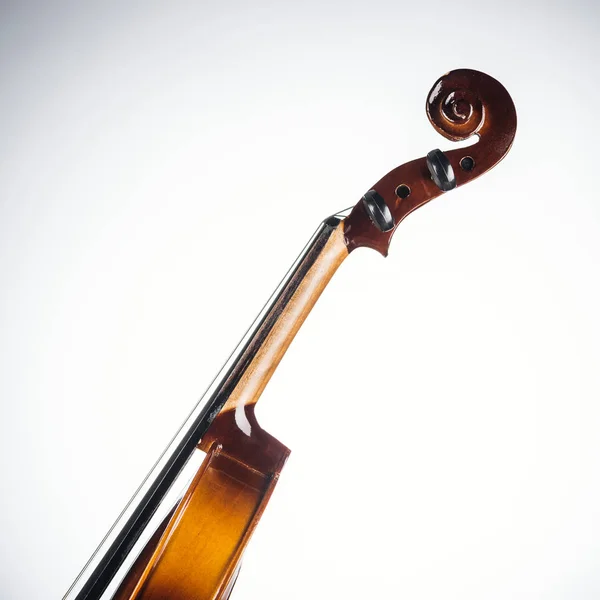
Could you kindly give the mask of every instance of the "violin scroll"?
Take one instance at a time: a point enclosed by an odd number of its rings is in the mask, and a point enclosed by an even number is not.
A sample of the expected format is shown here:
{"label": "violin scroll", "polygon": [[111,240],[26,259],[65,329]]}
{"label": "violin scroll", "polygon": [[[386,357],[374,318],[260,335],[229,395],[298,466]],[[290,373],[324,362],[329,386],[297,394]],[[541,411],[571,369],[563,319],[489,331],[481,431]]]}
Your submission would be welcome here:
{"label": "violin scroll", "polygon": [[[426,111],[431,124],[442,136],[454,141],[463,141],[477,134],[478,142],[467,148],[458,148],[447,151],[433,150],[425,157],[404,164],[391,171],[372,187],[355,207],[345,221],[344,229],[345,239],[349,251],[362,246],[373,248],[386,256],[393,233],[402,220],[413,211],[443,193],[471,181],[500,162],[512,145],[516,130],[516,112],[512,99],[504,87],[495,79],[483,73],[467,69],[459,69],[448,73],[437,80],[427,96]],[[388,213],[391,217],[386,220],[387,227],[381,227],[381,219],[374,218],[374,214]]]}
{"label": "violin scroll", "polygon": [[478,132],[484,122],[484,109],[480,96],[471,89],[473,78],[461,77],[462,70],[449,73],[440,78],[431,89],[426,102],[426,109],[429,120],[434,127],[440,134],[449,139],[455,141],[465,140]]}

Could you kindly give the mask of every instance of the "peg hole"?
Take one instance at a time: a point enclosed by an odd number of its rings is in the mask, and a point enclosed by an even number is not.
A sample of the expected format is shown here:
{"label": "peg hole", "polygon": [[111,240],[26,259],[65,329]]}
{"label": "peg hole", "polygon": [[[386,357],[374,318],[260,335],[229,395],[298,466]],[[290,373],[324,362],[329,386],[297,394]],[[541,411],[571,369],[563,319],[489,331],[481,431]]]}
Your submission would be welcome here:
{"label": "peg hole", "polygon": [[474,168],[475,164],[475,163],[474,159],[470,156],[464,156],[460,161],[460,166],[463,170],[468,172],[472,170]]}
{"label": "peg hole", "polygon": [[408,185],[402,184],[396,188],[396,194],[398,198],[403,199],[407,198],[410,194],[411,190]]}

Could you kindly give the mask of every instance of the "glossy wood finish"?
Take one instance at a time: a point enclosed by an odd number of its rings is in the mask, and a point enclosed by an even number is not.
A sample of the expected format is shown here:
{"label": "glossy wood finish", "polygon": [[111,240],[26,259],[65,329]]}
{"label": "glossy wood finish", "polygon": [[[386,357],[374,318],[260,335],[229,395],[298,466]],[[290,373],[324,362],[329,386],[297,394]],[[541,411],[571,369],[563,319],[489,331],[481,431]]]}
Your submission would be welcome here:
{"label": "glossy wood finish", "polygon": [[[430,121],[437,131],[450,140],[459,141],[477,135],[479,140],[475,145],[462,149],[455,149],[445,152],[454,170],[458,187],[473,180],[497,164],[508,152],[515,136],[517,120],[515,107],[506,89],[495,79],[483,73],[466,68],[447,73],[436,82],[427,96],[426,109]],[[369,218],[362,202],[358,202],[345,222],[345,236],[350,251],[362,246],[369,247],[387,255],[391,238],[399,225],[407,215],[443,193],[432,180],[424,157],[401,165],[387,174],[372,187],[385,201],[394,218],[395,226],[387,232],[381,232]],[[466,157],[472,158],[473,169],[467,170],[461,167],[461,160]],[[411,192],[406,198],[402,198],[395,192],[400,186],[406,186]]]}
{"label": "glossy wood finish", "polygon": [[146,547],[114,597],[115,600],[223,600],[229,595],[242,553],[270,497],[289,452],[287,448],[260,427],[255,417],[254,406],[294,337],[338,267],[348,255],[341,221],[334,219],[301,262],[259,329],[254,340],[239,359],[245,368],[230,389],[226,401],[199,444],[207,455],[188,491],[166,526],[152,538],[152,548]]}
{"label": "glossy wood finish", "polygon": [[[392,235],[402,220],[414,210],[443,193],[432,180],[424,157],[395,168],[372,187],[393,215],[394,227],[383,233],[369,217],[361,199],[346,219],[331,218],[324,223],[241,349],[234,363],[228,368],[199,416],[192,421],[169,466],[161,471],[158,487],[169,488],[164,482],[189,458],[190,452],[207,452],[205,460],[175,511],[157,530],[128,573],[113,600],[225,600],[230,593],[239,569],[241,556],[272,493],[289,453],[288,449],[260,427],[255,416],[255,405],[294,337],[338,267],[352,250],[361,246],[370,247],[386,255]],[[463,140],[474,134],[480,137],[478,143],[465,149],[454,149],[445,153],[455,173],[458,186],[473,180],[501,160],[511,147],[516,129],[516,114],[511,98],[500,83],[483,73],[464,69],[450,72],[435,83],[427,98],[427,114],[434,127],[449,140]],[[135,541],[132,533],[123,536],[109,560],[95,570],[101,574],[77,596],[77,600],[96,600],[103,591],[109,572],[118,561],[122,546],[130,548]],[[155,496],[142,499],[151,508]]]}
{"label": "glossy wood finish", "polygon": [[[273,490],[282,467],[289,453],[288,449],[279,443],[277,453],[272,453],[273,461],[266,473],[252,468],[226,452],[221,444],[215,444],[211,449],[183,499],[169,523],[132,593],[116,595],[117,600],[225,600],[230,594],[243,552]],[[271,439],[271,451],[276,443]]]}
{"label": "glossy wood finish", "polygon": [[[344,241],[340,216],[332,216],[322,223],[221,371],[190,415],[128,506],[111,531],[65,596],[65,600],[97,600],[106,598],[105,591],[118,578],[131,579],[131,574],[125,574],[132,567],[121,568],[131,562],[131,553],[139,551],[138,539],[146,538],[150,527],[154,527],[153,516],[199,443],[208,451],[210,444],[207,436],[214,435],[206,432],[220,414],[218,426],[221,430],[231,428],[233,432],[239,428],[234,416],[247,428],[253,417],[250,404],[230,402],[228,410],[222,410],[232,395],[242,398],[240,383],[243,379],[254,386],[254,402],[272,374],[275,365],[267,364],[273,357],[278,363],[288,345],[337,267],[348,254]],[[231,410],[236,405],[240,410]]]}
{"label": "glossy wood finish", "polygon": [[168,526],[179,504],[178,502],[164,519],[154,532],[149,540],[129,570],[113,596],[113,600],[126,600],[130,598],[137,586],[139,581],[152,558],[160,542],[162,537]]}
{"label": "glossy wood finish", "polygon": [[243,374],[232,389],[225,404],[218,417],[202,439],[200,447],[206,451],[215,441],[222,440],[230,431],[240,429],[250,437],[254,419],[253,408],[293,339],[327,284],[348,253],[343,232],[343,221],[335,226],[322,247],[316,246],[314,255],[310,253],[290,283],[290,293],[283,295],[273,308],[273,321],[267,320],[264,325],[264,334],[259,334],[260,343],[257,347],[249,348],[247,353],[248,361]]}

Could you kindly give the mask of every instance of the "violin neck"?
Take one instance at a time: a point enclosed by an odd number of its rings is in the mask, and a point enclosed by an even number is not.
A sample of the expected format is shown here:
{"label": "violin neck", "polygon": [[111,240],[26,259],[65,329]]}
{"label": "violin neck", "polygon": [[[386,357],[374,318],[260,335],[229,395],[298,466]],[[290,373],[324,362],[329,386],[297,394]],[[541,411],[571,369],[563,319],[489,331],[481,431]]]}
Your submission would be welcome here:
{"label": "violin neck", "polygon": [[230,428],[232,424],[244,434],[250,435],[254,423],[253,408],[291,342],[325,287],[339,266],[348,255],[348,250],[344,237],[344,224],[342,216],[331,216],[321,224],[228,360],[148,475],[107,536],[66,595],[63,600],[99,600],[124,574],[144,545],[141,541],[148,537],[148,531],[156,528],[164,517],[158,518],[172,507],[165,507],[167,493],[184,478],[179,476],[197,447],[207,451],[224,424]]}
{"label": "violin neck", "polygon": [[[294,337],[338,267],[348,254],[343,231],[343,222],[335,216],[323,222],[284,280],[279,290],[268,304],[266,312],[221,385],[214,401],[220,410],[219,419],[234,410],[237,424],[249,436],[248,424],[244,420],[245,411],[256,403]],[[212,440],[209,434],[202,440],[202,449],[207,450]]]}

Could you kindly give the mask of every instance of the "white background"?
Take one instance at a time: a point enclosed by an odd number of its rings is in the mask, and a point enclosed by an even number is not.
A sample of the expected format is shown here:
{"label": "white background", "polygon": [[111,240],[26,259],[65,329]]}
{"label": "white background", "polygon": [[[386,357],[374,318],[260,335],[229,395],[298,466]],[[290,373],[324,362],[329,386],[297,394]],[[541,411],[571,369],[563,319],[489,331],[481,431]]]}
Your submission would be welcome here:
{"label": "white background", "polygon": [[387,260],[368,250],[356,251],[340,269],[291,347],[258,405],[261,424],[294,451],[249,549],[234,597],[240,599],[370,598],[437,599],[591,599],[600,597],[600,359],[598,79],[600,8],[595,2],[307,2],[3,3],[0,9],[0,597],[9,600],[60,598],[321,219],[352,204],[389,169],[449,143],[434,132],[424,115],[425,96],[435,80],[449,69],[467,67],[486,71],[507,86],[518,108],[519,124],[514,150],[493,172],[409,216],[398,231]]}

